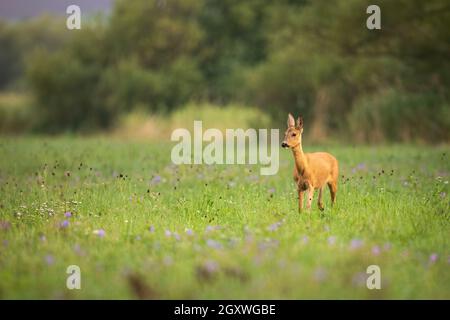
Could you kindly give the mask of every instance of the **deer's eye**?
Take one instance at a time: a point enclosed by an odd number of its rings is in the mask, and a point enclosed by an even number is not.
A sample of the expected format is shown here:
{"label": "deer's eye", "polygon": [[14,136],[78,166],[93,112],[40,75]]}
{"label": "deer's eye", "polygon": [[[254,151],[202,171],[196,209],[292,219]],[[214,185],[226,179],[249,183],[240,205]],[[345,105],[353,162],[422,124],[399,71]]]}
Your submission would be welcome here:
{"label": "deer's eye", "polygon": [[295,137],[296,135],[296,133],[292,133],[291,136]]}

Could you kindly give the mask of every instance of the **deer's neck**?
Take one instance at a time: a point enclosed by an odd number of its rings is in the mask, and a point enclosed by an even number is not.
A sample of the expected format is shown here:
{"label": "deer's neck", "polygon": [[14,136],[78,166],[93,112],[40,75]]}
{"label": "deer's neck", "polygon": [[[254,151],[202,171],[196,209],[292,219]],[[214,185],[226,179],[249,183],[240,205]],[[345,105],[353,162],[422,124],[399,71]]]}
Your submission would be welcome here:
{"label": "deer's neck", "polygon": [[299,145],[295,147],[292,149],[295,161],[295,165],[297,170],[300,175],[304,175],[305,173],[308,169],[308,164],[307,159],[302,149],[302,147],[300,143]]}

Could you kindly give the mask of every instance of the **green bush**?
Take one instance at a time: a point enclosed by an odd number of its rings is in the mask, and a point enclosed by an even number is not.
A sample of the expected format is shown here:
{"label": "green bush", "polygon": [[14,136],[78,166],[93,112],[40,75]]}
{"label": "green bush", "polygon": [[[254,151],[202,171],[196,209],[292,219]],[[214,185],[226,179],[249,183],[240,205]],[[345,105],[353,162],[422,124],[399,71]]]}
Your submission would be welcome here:
{"label": "green bush", "polygon": [[5,134],[14,134],[26,132],[32,129],[34,122],[34,116],[29,97],[22,94],[8,93],[0,94],[0,133]]}
{"label": "green bush", "polygon": [[351,133],[356,140],[363,141],[379,142],[384,141],[415,141],[420,142],[450,141],[450,107],[447,101],[435,93],[408,93],[395,90],[388,90],[371,97],[366,97],[356,102],[351,113],[348,115],[348,123]]}

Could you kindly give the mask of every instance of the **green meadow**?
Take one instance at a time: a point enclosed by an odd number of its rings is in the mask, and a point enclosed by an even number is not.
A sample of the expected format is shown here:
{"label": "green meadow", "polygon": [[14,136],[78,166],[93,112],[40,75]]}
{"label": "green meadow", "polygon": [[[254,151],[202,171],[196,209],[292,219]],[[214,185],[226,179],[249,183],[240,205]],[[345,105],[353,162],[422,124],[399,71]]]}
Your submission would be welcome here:
{"label": "green meadow", "polygon": [[[330,208],[329,190],[325,191],[325,211],[319,211],[315,202],[311,212],[298,213],[296,193],[292,177],[293,159],[289,150],[280,149],[280,168],[275,176],[260,176],[258,165],[172,165],[169,154],[174,144],[167,141],[153,142],[101,137],[66,137],[1,137],[0,145],[0,298],[79,299],[88,298],[199,299],[307,299],[311,298],[356,299],[450,299],[450,230],[449,209],[450,151],[448,146],[377,146],[309,145],[306,138],[303,146],[306,152],[322,150],[335,154],[341,165],[336,207]],[[81,271],[81,290],[69,290],[66,286],[68,265],[78,265]],[[377,264],[381,271],[381,289],[368,290],[366,268]]]}

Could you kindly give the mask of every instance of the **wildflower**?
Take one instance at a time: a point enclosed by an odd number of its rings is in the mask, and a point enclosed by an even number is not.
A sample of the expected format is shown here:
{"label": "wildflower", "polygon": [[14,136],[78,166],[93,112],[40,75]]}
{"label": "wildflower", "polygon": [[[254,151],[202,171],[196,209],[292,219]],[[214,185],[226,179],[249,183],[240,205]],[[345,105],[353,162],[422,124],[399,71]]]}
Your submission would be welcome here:
{"label": "wildflower", "polygon": [[330,236],[327,241],[329,242],[327,243],[331,246],[335,245],[336,241],[336,236]]}
{"label": "wildflower", "polygon": [[215,230],[219,230],[223,228],[222,227],[218,225],[214,226],[212,226],[208,225],[205,229],[205,232],[210,232]]}
{"label": "wildflower", "polygon": [[45,260],[46,264],[49,265],[49,266],[54,264],[54,257],[51,255],[46,255]]}
{"label": "wildflower", "polygon": [[64,216],[68,218],[72,217],[72,213],[69,211],[67,212],[66,213],[65,211]]}
{"label": "wildflower", "polygon": [[104,230],[102,229],[96,229],[98,230],[94,230],[93,233],[97,235],[98,237],[103,238],[105,235],[106,234]]}
{"label": "wildflower", "polygon": [[362,287],[366,285],[367,278],[367,274],[363,273],[364,272],[360,272],[356,274],[355,274],[352,279],[352,283],[353,285],[358,287]]}
{"label": "wildflower", "polygon": [[170,237],[172,234],[170,230],[165,230],[165,235],[166,237]]}
{"label": "wildflower", "polygon": [[373,247],[372,250],[372,254],[377,255],[379,255],[381,252],[380,247],[377,245]]}
{"label": "wildflower", "polygon": [[192,236],[194,233],[192,229],[186,229],[185,232],[188,236]]}
{"label": "wildflower", "polygon": [[352,239],[350,243],[350,248],[353,249],[357,249],[363,246],[363,241],[359,239]]}
{"label": "wildflower", "polygon": [[274,231],[275,231],[280,227],[282,223],[281,222],[277,222],[273,224],[268,227],[268,230],[273,232]]}
{"label": "wildflower", "polygon": [[357,165],[357,169],[360,170],[364,170],[366,168],[366,164],[364,163],[360,163]]}
{"label": "wildflower", "polygon": [[302,238],[302,242],[303,244],[307,244],[309,241],[309,240],[308,236],[304,235]]}
{"label": "wildflower", "polygon": [[212,239],[208,239],[206,242],[207,246],[215,249],[221,249],[222,247],[221,243]]}
{"label": "wildflower", "polygon": [[157,175],[153,177],[151,181],[151,184],[155,185],[160,183],[161,181],[161,176],[159,175]]}
{"label": "wildflower", "polygon": [[434,253],[430,255],[429,259],[430,263],[434,263],[436,262],[438,258],[438,254]]}
{"label": "wildflower", "polygon": [[68,220],[64,220],[61,224],[60,227],[63,228],[67,228],[69,225],[69,221]]}
{"label": "wildflower", "polygon": [[269,194],[271,194],[275,193],[276,189],[275,188],[271,188],[268,190]]}
{"label": "wildflower", "polygon": [[219,266],[217,262],[211,260],[207,260],[196,268],[197,277],[198,277],[203,280],[211,280],[216,273],[218,272],[219,268]]}
{"label": "wildflower", "polygon": [[0,230],[4,230],[5,231],[10,229],[11,227],[11,223],[7,221],[0,221]]}
{"label": "wildflower", "polygon": [[155,231],[155,229],[153,225],[152,224],[149,228],[149,232],[152,233],[156,232]]}
{"label": "wildflower", "polygon": [[210,273],[214,273],[214,272],[218,271],[219,266],[218,263],[212,260],[207,260],[203,265],[204,269]]}

